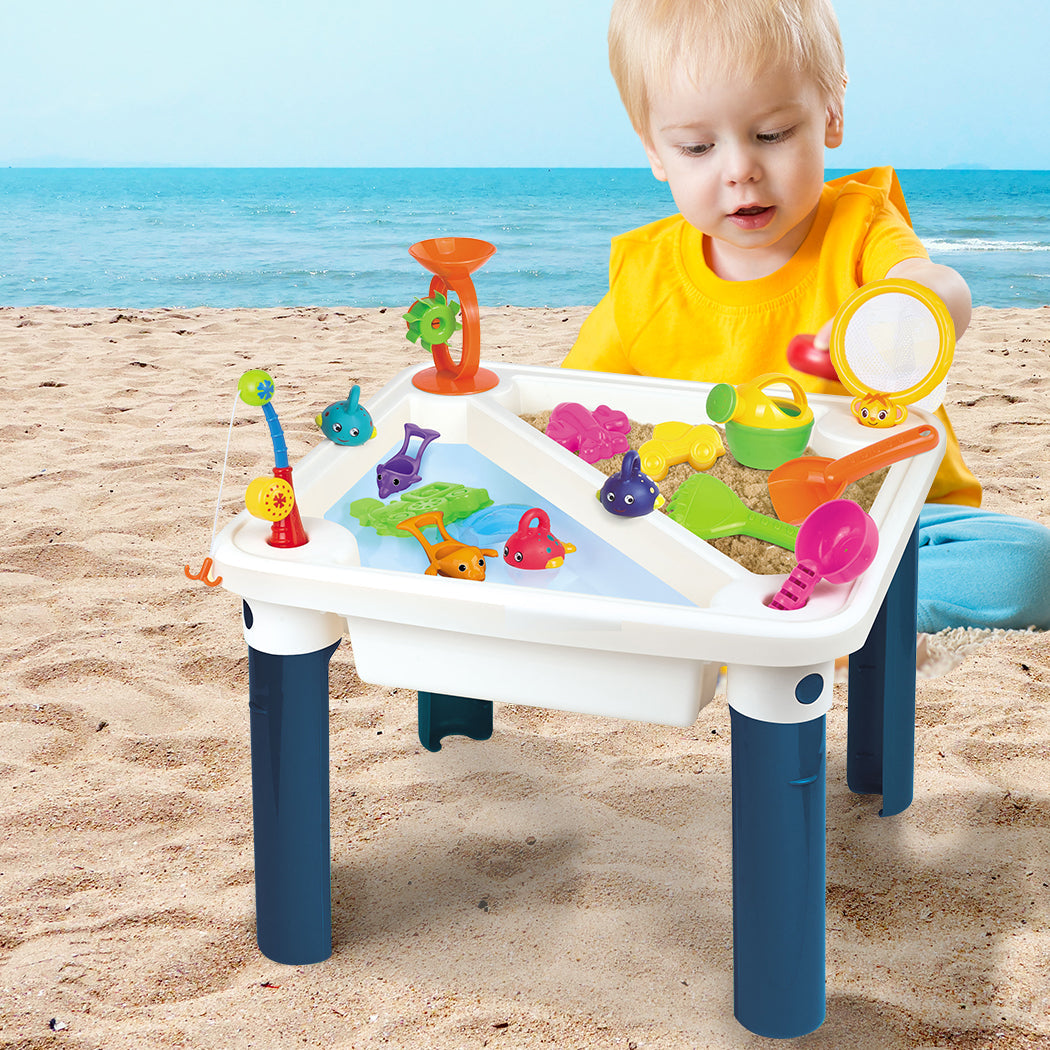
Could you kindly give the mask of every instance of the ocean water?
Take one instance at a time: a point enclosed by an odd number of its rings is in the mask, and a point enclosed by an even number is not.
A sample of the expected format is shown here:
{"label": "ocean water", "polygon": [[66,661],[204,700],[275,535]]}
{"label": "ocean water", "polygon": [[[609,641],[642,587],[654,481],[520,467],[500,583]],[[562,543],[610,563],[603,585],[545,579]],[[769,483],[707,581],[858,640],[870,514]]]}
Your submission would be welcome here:
{"label": "ocean water", "polygon": [[[606,290],[609,241],[613,235],[675,212],[670,193],[644,169],[7,169],[0,171],[0,305],[139,307],[405,306],[426,293],[430,277],[406,252],[410,244],[429,237],[458,234],[491,240],[498,252],[474,278],[482,305],[561,306],[594,304]],[[915,226],[934,259],[957,268],[969,282],[976,305],[1041,306],[1050,302],[1050,171],[900,171]]]}

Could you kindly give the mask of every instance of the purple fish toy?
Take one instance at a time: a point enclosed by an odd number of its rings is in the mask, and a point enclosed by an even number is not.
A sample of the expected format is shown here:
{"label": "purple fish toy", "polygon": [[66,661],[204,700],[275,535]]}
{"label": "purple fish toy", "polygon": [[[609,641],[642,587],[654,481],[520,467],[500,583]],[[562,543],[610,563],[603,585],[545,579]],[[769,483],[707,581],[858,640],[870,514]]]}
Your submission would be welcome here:
{"label": "purple fish toy", "polygon": [[[383,499],[395,492],[403,491],[421,480],[420,464],[424,451],[431,442],[440,437],[440,433],[434,430],[424,429],[411,422],[404,424],[405,436],[400,450],[387,460],[376,467],[376,474],[378,497]],[[408,450],[412,438],[419,438],[421,443],[413,454],[409,455]]]}

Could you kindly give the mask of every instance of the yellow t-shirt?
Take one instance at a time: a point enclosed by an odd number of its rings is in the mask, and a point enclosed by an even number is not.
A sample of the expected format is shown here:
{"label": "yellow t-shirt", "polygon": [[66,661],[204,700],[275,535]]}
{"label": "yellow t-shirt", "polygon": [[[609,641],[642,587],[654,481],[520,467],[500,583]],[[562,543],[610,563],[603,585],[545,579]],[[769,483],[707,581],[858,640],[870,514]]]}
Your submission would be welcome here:
{"label": "yellow t-shirt", "polygon": [[[616,237],[611,244],[610,289],[585,321],[563,367],[709,382],[742,383],[768,372],[791,374],[810,392],[846,393],[840,385],[793,370],[787,361],[787,347],[794,334],[817,331],[859,286],[884,277],[890,268],[908,258],[929,258],[912,225],[894,169],[882,166],[826,183],[813,225],[802,245],[784,267],[765,277],[747,282],[720,279],[706,264],[703,235],[678,214]],[[948,432],[946,452],[927,500],[979,506],[982,488],[964,462],[950,422],[942,407],[937,413]]]}

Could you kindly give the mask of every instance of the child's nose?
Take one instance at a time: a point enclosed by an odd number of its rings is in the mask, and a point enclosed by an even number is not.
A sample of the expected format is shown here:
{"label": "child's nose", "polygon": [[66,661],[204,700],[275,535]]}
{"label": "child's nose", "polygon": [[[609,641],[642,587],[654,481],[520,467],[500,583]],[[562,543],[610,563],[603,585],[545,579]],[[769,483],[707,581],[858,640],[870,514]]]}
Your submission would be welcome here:
{"label": "child's nose", "polygon": [[738,146],[722,152],[725,159],[724,176],[728,184],[735,185],[757,182],[761,175],[761,167],[756,152],[744,146]]}

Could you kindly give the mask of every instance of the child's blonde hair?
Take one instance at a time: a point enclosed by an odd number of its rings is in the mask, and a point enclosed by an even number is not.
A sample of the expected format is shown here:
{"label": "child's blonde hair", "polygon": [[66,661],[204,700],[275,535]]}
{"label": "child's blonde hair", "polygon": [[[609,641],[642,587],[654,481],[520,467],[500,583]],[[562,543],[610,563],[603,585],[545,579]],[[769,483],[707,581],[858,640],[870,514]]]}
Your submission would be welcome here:
{"label": "child's blonde hair", "polygon": [[632,125],[644,141],[651,139],[649,124],[651,91],[667,85],[675,69],[683,67],[695,84],[702,85],[705,72],[712,68],[753,75],[768,67],[787,66],[813,78],[833,115],[841,119],[846,79],[843,51],[837,18],[829,0],[615,0],[609,26],[609,64]]}

